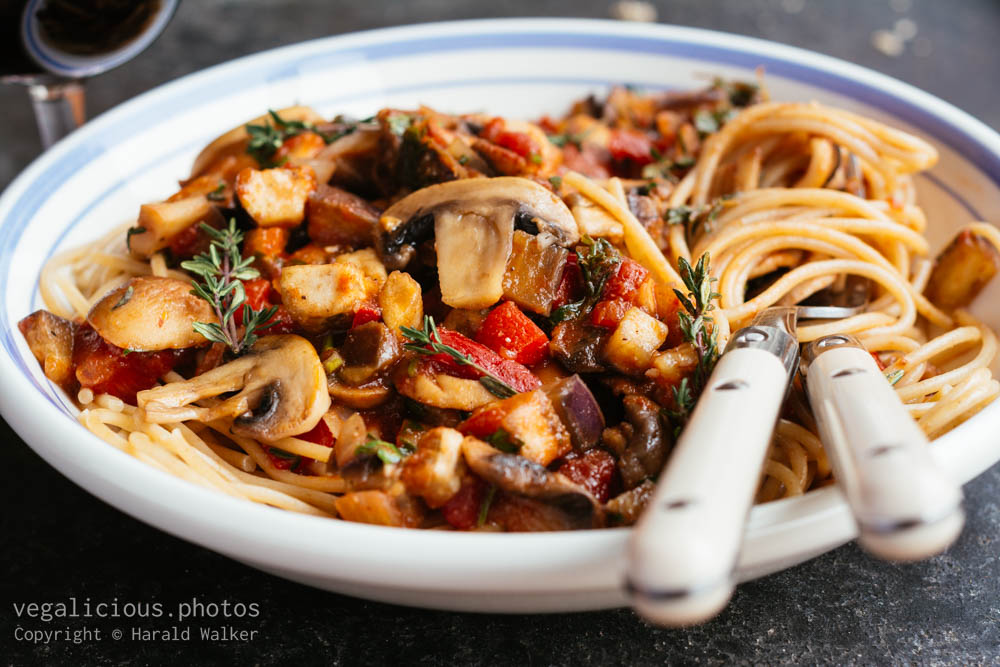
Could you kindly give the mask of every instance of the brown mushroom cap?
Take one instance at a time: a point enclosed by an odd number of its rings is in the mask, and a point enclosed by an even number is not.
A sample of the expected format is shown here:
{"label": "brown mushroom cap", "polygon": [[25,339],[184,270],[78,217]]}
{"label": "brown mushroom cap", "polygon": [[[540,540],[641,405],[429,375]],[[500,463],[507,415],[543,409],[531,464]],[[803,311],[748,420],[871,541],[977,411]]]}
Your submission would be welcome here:
{"label": "brown mushroom cap", "polygon": [[136,351],[152,351],[168,349],[177,349],[206,344],[206,339],[191,326],[196,322],[217,323],[217,318],[209,303],[192,294],[190,283],[171,278],[151,276],[140,276],[132,279],[123,286],[109,293],[93,306],[87,317],[88,322],[103,339],[118,347]]}
{"label": "brown mushroom cap", "polygon": [[[304,433],[314,428],[330,405],[325,372],[315,349],[309,341],[296,335],[287,334],[261,337],[244,356],[189,380],[172,383],[137,393],[137,403],[151,423],[164,423],[188,420],[209,421],[234,418],[231,432],[269,442]],[[211,407],[195,406],[196,401],[217,397],[232,392],[239,392]]]}

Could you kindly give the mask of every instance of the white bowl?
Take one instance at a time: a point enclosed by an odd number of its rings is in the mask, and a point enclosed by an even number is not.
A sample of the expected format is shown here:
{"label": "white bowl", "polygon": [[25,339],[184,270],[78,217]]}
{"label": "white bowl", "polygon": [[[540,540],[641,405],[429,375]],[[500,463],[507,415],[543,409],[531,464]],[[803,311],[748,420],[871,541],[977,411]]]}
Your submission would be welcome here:
{"label": "white bowl", "polygon": [[[701,87],[711,75],[752,80],[754,67],[765,66],[770,91],[776,99],[820,101],[854,109],[897,124],[933,142],[942,151],[939,166],[919,179],[920,198],[931,219],[930,241],[938,247],[962,224],[1000,207],[1000,136],[965,113],[908,85],[851,64],[774,43],[694,29],[580,20],[500,20],[435,24],[376,31],[314,41],[243,58],[159,87],[97,118],[38,158],[0,198],[0,279],[5,293],[0,315],[0,408],[9,424],[48,462],[88,491],[125,512],[160,529],[274,574],[321,588],[396,603],[460,610],[527,612],[595,609],[624,605],[621,564],[627,529],[540,534],[470,534],[403,530],[319,519],[233,499],[162,473],[104,443],[74,421],[72,403],[46,380],[14,325],[22,317],[42,305],[36,287],[41,265],[56,249],[74,246],[134,216],[141,203],[162,198],[185,176],[197,151],[217,134],[271,108],[306,102],[328,116],[340,112],[363,117],[383,106],[427,104],[448,111],[484,110],[524,118],[564,111],[572,99],[625,82],[652,89]],[[802,562],[856,537],[856,529],[838,489],[831,488],[753,508],[739,567],[740,578],[752,578]],[[995,404],[933,444],[935,457],[956,478],[967,481],[1000,459],[1000,405]],[[977,313],[994,327],[1000,326],[1000,311],[986,295]]]}

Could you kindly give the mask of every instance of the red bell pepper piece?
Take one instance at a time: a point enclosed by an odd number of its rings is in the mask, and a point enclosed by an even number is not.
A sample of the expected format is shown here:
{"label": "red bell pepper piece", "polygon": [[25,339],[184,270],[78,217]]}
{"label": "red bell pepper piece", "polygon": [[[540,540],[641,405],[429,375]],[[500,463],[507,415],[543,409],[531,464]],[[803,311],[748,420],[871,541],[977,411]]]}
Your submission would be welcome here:
{"label": "red bell pepper piece", "polygon": [[476,335],[476,341],[485,345],[504,358],[526,365],[532,365],[539,362],[548,355],[549,340],[545,333],[512,302],[508,301],[495,308],[488,314]]}
{"label": "red bell pepper piece", "polygon": [[649,137],[642,133],[632,130],[612,129],[610,133],[608,149],[614,161],[630,161],[638,166],[642,166],[653,162],[652,148],[653,144]]}
{"label": "red bell pepper piece", "polygon": [[[459,333],[443,328],[437,328],[441,343],[453,348],[491,375],[504,382],[518,392],[533,391],[541,386],[541,381],[524,366],[514,361],[504,359],[491,349],[466,337]],[[441,353],[432,356],[431,359],[452,375],[477,379],[481,377],[482,373],[468,365],[461,364],[449,355]]]}
{"label": "red bell pepper piece", "polygon": [[503,118],[494,118],[483,128],[482,136],[489,141],[514,152],[524,158],[531,159],[533,155],[539,155],[539,149],[528,133],[506,131]]}
{"label": "red bell pepper piece", "polygon": [[575,252],[570,252],[567,257],[560,282],[557,288],[555,297],[552,304],[552,308],[554,309],[566,304],[574,302],[582,297],[583,283],[583,279],[582,272],[579,265],[578,257]]}
{"label": "red bell pepper piece", "polygon": [[326,447],[333,448],[335,439],[325,419],[320,419],[316,426],[307,432],[294,437]]}

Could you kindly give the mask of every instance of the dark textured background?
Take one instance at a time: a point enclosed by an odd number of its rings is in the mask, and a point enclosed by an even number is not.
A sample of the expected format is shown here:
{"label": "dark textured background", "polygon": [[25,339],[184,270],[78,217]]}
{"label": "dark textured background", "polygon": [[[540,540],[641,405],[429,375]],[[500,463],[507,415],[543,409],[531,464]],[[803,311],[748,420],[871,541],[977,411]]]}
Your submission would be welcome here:
{"label": "dark textured background", "polygon": [[[1000,467],[995,467],[965,487],[969,520],[962,538],[947,554],[919,564],[901,566],[873,561],[851,544],[796,568],[741,586],[728,610],[709,624],[685,631],[650,629],[627,610],[533,617],[456,614],[393,607],[316,591],[270,577],[156,531],[95,500],[49,468],[3,424],[5,481],[0,485],[3,605],[0,609],[0,655],[12,664],[179,664],[202,661],[249,664],[418,662],[426,664],[852,663],[1000,664],[1000,564],[998,550]],[[1000,128],[998,94],[1000,3],[989,0],[851,0],[722,0],[656,2],[660,21],[747,34],[828,53],[896,76],[958,105],[995,128]],[[602,1],[511,0],[450,2],[438,0],[344,2],[256,0],[187,0],[160,40],[137,60],[90,82],[88,105],[91,116],[158,84],[238,56],[297,41],[356,30],[434,20],[504,16],[608,16],[610,3]],[[12,641],[18,623],[10,603],[73,598],[97,601],[159,601],[169,607],[195,597],[204,602],[258,602],[260,618],[233,622],[235,628],[260,630],[255,641],[231,643],[111,641],[38,645]],[[40,150],[24,91],[0,87],[0,187],[5,186]],[[918,30],[899,56],[891,57],[873,47],[872,32],[891,29],[900,18],[912,19]],[[108,634],[115,626],[111,620],[94,624]],[[24,628],[46,627],[21,620]]]}

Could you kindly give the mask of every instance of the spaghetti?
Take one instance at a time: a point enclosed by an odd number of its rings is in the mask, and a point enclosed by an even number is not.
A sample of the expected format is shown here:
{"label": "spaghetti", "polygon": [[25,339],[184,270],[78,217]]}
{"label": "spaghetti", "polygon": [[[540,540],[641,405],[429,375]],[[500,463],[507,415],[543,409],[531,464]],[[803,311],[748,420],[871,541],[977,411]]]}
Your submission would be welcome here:
{"label": "spaghetti", "polygon": [[[207,148],[179,193],[140,216],[140,227],[118,227],[93,243],[59,254],[42,270],[41,294],[50,315],[72,323],[71,361],[40,352],[32,323],[22,327],[50,378],[69,367],[58,381],[77,392],[81,424],[110,444],[159,469],[220,492],[292,511],[390,525],[492,530],[524,530],[578,527],[580,522],[550,501],[574,493],[588,500],[588,525],[632,521],[641,507],[643,480],[656,475],[670,445],[670,426],[682,427],[683,395],[706,358],[700,342],[678,334],[676,289],[685,290],[679,266],[709,257],[716,308],[697,313],[719,346],[766,307],[795,304],[856,276],[869,284],[870,302],[860,315],[798,328],[802,343],[833,333],[854,333],[876,357],[911,413],[930,438],[946,433],[994,399],[1000,388],[989,369],[997,351],[996,335],[963,309],[982,284],[961,285],[945,255],[932,263],[912,176],[936,163],[936,150],[916,137],[859,115],[817,104],[773,103],[751,85],[718,83],[698,95],[651,97],[616,88],[604,103],[578,103],[566,117],[533,125],[498,118],[384,110],[372,120],[323,122],[308,108],[229,132]],[[208,396],[187,387],[187,415],[204,414],[193,407],[225,407],[247,392],[239,411],[207,421],[152,419],[151,405],[199,378],[220,376],[231,353],[221,346],[133,351],[110,341],[93,314],[113,294],[122,307],[142,277],[192,282],[178,261],[208,247],[197,222],[220,229],[222,216],[239,216],[248,236],[242,250],[262,277],[239,284],[249,308],[230,330],[222,312],[220,332],[240,331],[253,309],[273,304],[280,312],[267,321],[312,342],[329,382],[326,415],[278,438],[249,437],[244,424],[277,398],[276,381],[252,389],[245,378]],[[799,388],[779,421],[757,500],[796,496],[832,481],[830,466]],[[430,215],[439,233],[473,234],[477,220],[492,220],[514,191],[522,193],[507,228],[495,221],[487,247],[507,247],[497,273],[470,294],[452,294],[446,245],[437,244],[437,267],[426,221]],[[316,326],[314,313],[292,303],[293,275],[320,272],[359,292],[350,308]],[[133,392],[80,373],[96,349],[122,367],[161,360],[167,369]],[[976,221],[965,227],[947,252],[967,252],[996,272],[1000,231]],[[372,322],[392,333],[363,341],[392,351],[392,360],[362,378],[351,345]],[[433,196],[450,183],[493,175],[488,210],[466,192],[454,227],[455,206]],[[591,414],[568,414],[560,396],[587,386],[606,398],[599,431]],[[539,482],[532,491],[495,465],[506,455],[528,460]],[[653,463],[636,458],[638,433],[655,435]],[[494,259],[470,236],[469,249],[485,273]],[[201,213],[178,223],[172,203],[189,205]],[[101,337],[81,358],[81,340],[90,327]],[[153,239],[149,225],[171,223],[171,232]],[[422,217],[400,214],[417,197]],[[510,342],[537,329],[539,336],[519,347]],[[540,203],[523,215],[529,190]]]}

